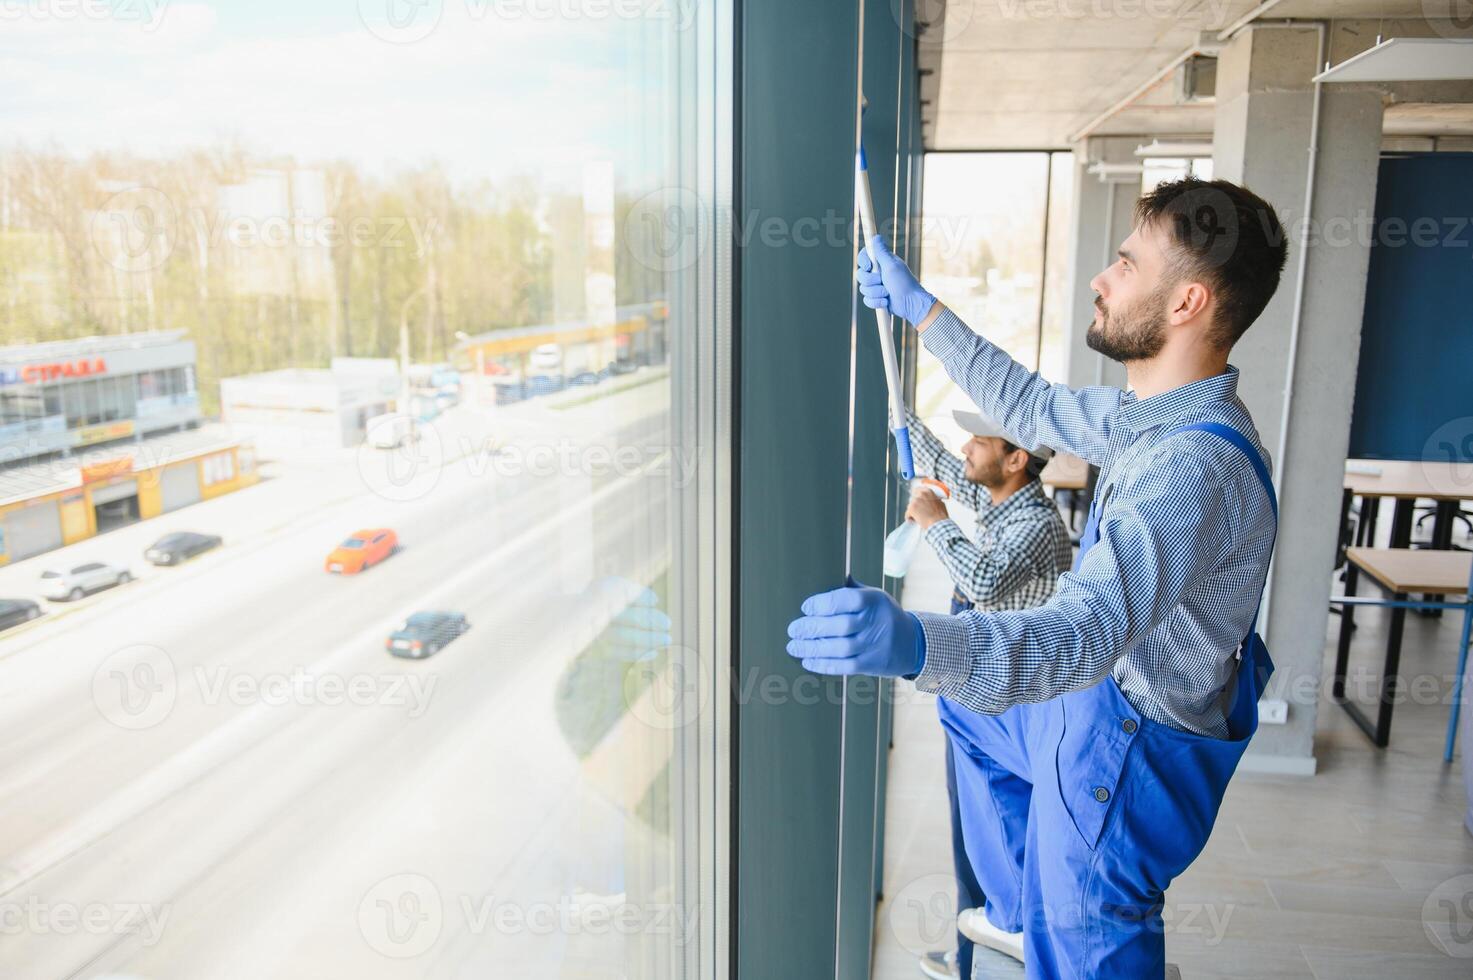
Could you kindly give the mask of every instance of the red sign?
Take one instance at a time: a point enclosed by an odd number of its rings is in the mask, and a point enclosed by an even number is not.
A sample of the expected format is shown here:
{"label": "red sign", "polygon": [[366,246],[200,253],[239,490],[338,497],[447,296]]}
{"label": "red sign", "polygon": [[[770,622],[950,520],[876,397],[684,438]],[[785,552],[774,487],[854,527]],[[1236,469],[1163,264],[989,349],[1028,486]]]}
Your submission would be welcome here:
{"label": "red sign", "polygon": [[71,361],[29,365],[20,369],[19,374],[21,383],[33,384],[49,382],[61,379],[89,377],[106,373],[104,358],[88,358]]}
{"label": "red sign", "polygon": [[81,481],[86,484],[129,474],[133,472],[133,457],[130,455],[85,465],[80,468]]}

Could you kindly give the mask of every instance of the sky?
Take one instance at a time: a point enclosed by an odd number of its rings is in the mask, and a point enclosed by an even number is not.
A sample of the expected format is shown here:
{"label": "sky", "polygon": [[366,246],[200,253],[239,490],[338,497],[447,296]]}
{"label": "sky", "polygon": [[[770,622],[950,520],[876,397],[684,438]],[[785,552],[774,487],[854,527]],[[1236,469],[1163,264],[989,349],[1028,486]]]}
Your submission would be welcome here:
{"label": "sky", "polygon": [[639,117],[630,110],[656,85],[650,54],[690,39],[688,0],[668,0],[637,18],[635,0],[142,0],[0,0],[0,146],[58,147],[75,156],[110,150],[159,157],[192,147],[237,143],[254,154],[291,154],[301,162],[345,159],[378,176],[435,159],[459,180],[532,173],[551,180],[586,159],[607,158],[629,142]]}
{"label": "sky", "polygon": [[1005,243],[1015,241],[1034,248],[1041,233],[1047,159],[1043,153],[939,153],[926,156],[923,184],[924,243],[923,254],[933,275],[966,267],[975,243],[985,237],[995,243],[999,252]]}

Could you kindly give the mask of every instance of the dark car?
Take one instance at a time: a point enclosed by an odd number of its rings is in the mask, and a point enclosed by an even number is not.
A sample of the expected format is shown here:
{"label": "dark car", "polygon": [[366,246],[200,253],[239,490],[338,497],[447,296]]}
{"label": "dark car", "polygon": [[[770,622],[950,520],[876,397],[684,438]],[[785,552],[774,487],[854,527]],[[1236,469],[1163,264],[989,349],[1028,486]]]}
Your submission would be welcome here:
{"label": "dark car", "polygon": [[14,599],[0,599],[0,630],[7,629],[36,618],[42,614],[38,603],[30,600]]}
{"label": "dark car", "polygon": [[193,532],[177,532],[164,536],[145,551],[145,559],[156,565],[173,565],[178,564],[221,545],[222,538],[215,535],[206,535]]}
{"label": "dark car", "polygon": [[443,611],[421,611],[411,615],[386,639],[386,648],[394,656],[409,658],[423,658],[431,656],[469,629],[469,624],[463,614]]}

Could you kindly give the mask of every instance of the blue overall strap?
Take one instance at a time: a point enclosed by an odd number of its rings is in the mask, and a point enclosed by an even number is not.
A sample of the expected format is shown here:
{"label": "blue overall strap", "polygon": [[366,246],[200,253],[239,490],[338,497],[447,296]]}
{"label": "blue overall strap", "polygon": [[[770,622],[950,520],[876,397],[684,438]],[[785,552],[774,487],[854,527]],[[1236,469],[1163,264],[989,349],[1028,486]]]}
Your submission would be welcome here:
{"label": "blue overall strap", "polygon": [[1258,451],[1244,434],[1236,429],[1223,423],[1205,421],[1187,425],[1172,431],[1169,435],[1195,430],[1209,432],[1226,439],[1242,451],[1252,465],[1266,492],[1276,521],[1278,517],[1277,499],[1269,472]]}
{"label": "blue overall strap", "polygon": [[[1275,521],[1275,537],[1277,528],[1278,510],[1276,495],[1269,472],[1258,451],[1244,434],[1232,427],[1223,423],[1205,421],[1187,425],[1172,431],[1169,435],[1195,430],[1208,432],[1227,440],[1234,445],[1247,457],[1264,488],[1267,495]],[[1248,632],[1250,638],[1256,630],[1256,610]],[[1260,594],[1260,606],[1262,598]]]}
{"label": "blue overall strap", "polygon": [[1277,499],[1269,472],[1259,453],[1246,436],[1236,429],[1223,423],[1204,421],[1183,426],[1170,432],[1168,436],[1183,432],[1196,430],[1209,432],[1227,440],[1236,446],[1247,457],[1265,490],[1276,522],[1278,518]]}

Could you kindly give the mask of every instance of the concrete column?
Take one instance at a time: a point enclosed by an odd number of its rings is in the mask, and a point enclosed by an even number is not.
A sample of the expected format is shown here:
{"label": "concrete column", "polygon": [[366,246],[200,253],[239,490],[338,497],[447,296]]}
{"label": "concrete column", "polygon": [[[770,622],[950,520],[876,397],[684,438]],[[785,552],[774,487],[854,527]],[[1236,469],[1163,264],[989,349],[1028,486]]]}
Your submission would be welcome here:
{"label": "concrete column", "polygon": [[1085,170],[1092,162],[1139,163],[1133,152],[1140,138],[1090,138],[1074,153],[1074,223],[1069,260],[1070,278],[1070,313],[1065,332],[1065,377],[1061,379],[1074,388],[1102,383],[1125,387],[1126,377],[1123,367],[1086,347],[1085,334],[1094,316],[1092,278],[1114,261],[1115,251],[1129,234],[1133,223],[1133,210],[1141,188],[1141,176],[1115,178],[1107,183]]}
{"label": "concrete column", "polygon": [[[1327,608],[1356,373],[1370,239],[1355,230],[1368,227],[1374,211],[1382,118],[1381,93],[1367,88],[1326,85],[1322,91],[1312,213],[1306,216],[1306,191],[1319,38],[1313,27],[1257,27],[1242,32],[1224,48],[1218,63],[1214,161],[1215,175],[1245,185],[1274,205],[1290,236],[1288,262],[1277,295],[1233,351],[1232,362],[1242,370],[1240,393],[1253,415],[1263,442],[1273,456],[1282,509],[1266,624],[1260,624],[1278,668],[1268,695],[1289,700],[1288,723],[1261,727],[1243,767],[1300,774],[1314,772],[1313,739],[1326,638]],[[1292,379],[1287,376],[1297,275],[1303,249],[1308,249],[1297,357]],[[1291,404],[1287,439],[1280,437],[1286,403]]]}

